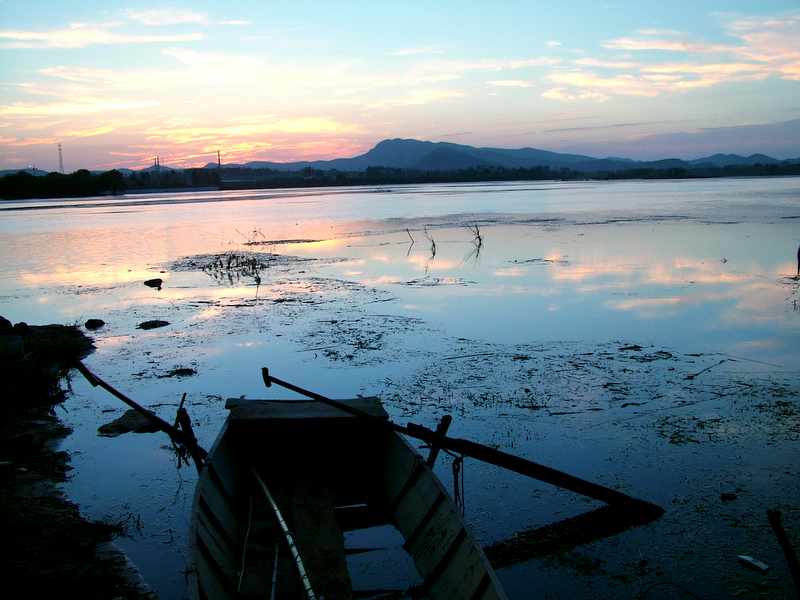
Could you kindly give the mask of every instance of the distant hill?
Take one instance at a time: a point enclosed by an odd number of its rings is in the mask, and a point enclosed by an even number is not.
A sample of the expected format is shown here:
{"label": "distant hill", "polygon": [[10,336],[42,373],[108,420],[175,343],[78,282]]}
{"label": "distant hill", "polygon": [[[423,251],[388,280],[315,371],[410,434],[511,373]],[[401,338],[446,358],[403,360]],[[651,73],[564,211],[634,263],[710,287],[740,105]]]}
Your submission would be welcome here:
{"label": "distant hill", "polygon": [[[745,157],[733,154],[719,154],[687,161],[674,158],[669,158],[655,161],[640,161],[616,157],[599,158],[583,155],[553,152],[529,147],[514,149],[479,147],[443,142],[434,142],[409,139],[391,139],[382,141],[365,153],[349,158],[340,158],[329,160],[288,162],[254,161],[241,164],[224,164],[223,168],[270,169],[280,171],[296,171],[308,168],[322,170],[363,171],[370,167],[378,167],[432,171],[451,171],[482,167],[521,168],[548,167],[552,169],[566,168],[587,173],[636,169],[693,169],[713,167],[784,164],[790,164],[800,159],[780,160],[761,154],[755,154]],[[217,163],[208,163],[205,168],[212,169],[217,168]]]}
{"label": "distant hill", "polygon": [[29,168],[0,170],[0,177],[1,177],[22,172],[35,176],[44,176],[48,174],[48,172],[34,167],[27,167]]}
{"label": "distant hill", "polygon": [[743,166],[757,164],[778,164],[783,162],[769,156],[762,154],[753,154],[747,157],[743,157],[735,154],[720,154],[719,153],[711,156],[690,161],[688,162],[693,165],[710,165],[718,167],[733,166]]}

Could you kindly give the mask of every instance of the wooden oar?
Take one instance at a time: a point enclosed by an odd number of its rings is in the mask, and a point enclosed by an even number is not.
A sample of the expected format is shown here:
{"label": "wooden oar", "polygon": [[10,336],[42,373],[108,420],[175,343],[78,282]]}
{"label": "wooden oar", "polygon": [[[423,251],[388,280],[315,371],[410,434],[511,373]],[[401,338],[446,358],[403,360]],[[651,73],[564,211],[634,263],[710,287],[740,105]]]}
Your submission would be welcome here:
{"label": "wooden oar", "polygon": [[469,440],[449,437],[417,424],[409,423],[405,426],[395,423],[390,420],[374,416],[345,404],[300,387],[270,375],[268,368],[264,367],[261,375],[267,387],[275,384],[353,415],[378,427],[395,431],[426,442],[488,463],[612,505],[624,505],[659,515],[663,513],[663,508],[646,501],[634,498],[616,490],[583,479],[558,470]]}
{"label": "wooden oar", "polygon": [[101,387],[144,416],[149,420],[160,430],[166,433],[176,442],[183,444],[189,451],[199,472],[208,453],[198,443],[192,431],[188,414],[181,404],[176,420],[184,429],[179,428],[165,421],[112,386],[90,371],[81,361],[77,361],[74,365],[93,387]]}

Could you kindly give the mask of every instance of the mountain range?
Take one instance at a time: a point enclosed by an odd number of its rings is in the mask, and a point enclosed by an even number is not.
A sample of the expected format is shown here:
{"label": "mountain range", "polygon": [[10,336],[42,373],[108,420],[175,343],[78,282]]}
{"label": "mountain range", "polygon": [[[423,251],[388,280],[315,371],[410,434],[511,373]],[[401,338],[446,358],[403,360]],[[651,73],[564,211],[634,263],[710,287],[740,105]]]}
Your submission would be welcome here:
{"label": "mountain range", "polygon": [[[673,158],[645,161],[616,157],[597,158],[580,154],[561,153],[527,147],[518,149],[479,147],[443,142],[424,141],[398,138],[381,141],[366,153],[352,157],[327,160],[288,162],[254,161],[243,163],[224,163],[223,168],[266,169],[289,172],[308,168],[349,172],[363,171],[370,167],[379,167],[425,171],[456,171],[470,168],[497,167],[509,169],[545,167],[591,173],[637,169],[688,169],[716,168],[732,166],[800,164],[800,158],[781,160],[762,154],[752,154],[748,156],[718,153],[706,157],[690,160]],[[176,170],[163,165],[144,168],[137,172],[166,172]],[[46,171],[34,168],[22,169],[35,176],[47,175]],[[128,176],[137,171],[120,167],[119,171]],[[218,168],[217,162],[207,163],[204,168],[213,169]],[[0,176],[18,172],[18,169],[0,171]]]}
{"label": "mountain range", "polygon": [[[566,168],[583,172],[613,171],[642,168],[647,169],[695,168],[800,163],[800,159],[779,160],[763,154],[744,156],[733,154],[717,154],[692,160],[670,159],[643,161],[615,157],[599,158],[584,155],[553,152],[529,147],[514,149],[479,147],[443,142],[434,142],[411,139],[388,139],[380,142],[366,153],[349,158],[340,158],[328,160],[288,162],[254,161],[238,164],[224,164],[223,168],[269,169],[283,171],[294,171],[310,168],[323,170],[362,171],[370,167],[379,167],[433,171],[451,171],[480,167],[524,168],[547,167],[554,169]],[[206,168],[217,168],[217,163],[207,163]]]}

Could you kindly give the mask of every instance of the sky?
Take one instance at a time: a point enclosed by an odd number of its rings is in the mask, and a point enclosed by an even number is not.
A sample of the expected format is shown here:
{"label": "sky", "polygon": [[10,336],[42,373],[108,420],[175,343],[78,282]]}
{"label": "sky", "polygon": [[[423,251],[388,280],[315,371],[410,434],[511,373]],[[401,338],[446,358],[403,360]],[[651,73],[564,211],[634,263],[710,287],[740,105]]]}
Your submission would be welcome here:
{"label": "sky", "polygon": [[794,1],[695,1],[445,2],[330,2],[276,1],[159,3],[147,2],[0,0],[0,169],[34,166],[51,171],[58,168],[57,144],[62,143],[65,170],[148,167],[157,154],[163,166],[202,166],[221,153],[223,162],[326,159],[361,154],[382,139],[400,137],[499,147],[531,147],[601,156],[698,158],[715,152],[764,153],[780,158],[800,157],[800,3]]}

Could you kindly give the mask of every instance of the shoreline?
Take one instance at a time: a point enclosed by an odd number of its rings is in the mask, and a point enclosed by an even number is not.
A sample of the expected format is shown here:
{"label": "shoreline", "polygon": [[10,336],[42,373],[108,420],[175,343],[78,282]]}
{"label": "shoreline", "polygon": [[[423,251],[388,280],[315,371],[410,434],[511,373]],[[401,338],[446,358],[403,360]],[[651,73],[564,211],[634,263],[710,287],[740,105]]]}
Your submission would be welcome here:
{"label": "shoreline", "polygon": [[433,184],[496,184],[518,182],[552,182],[565,183],[635,181],[687,181],[729,179],[765,179],[789,177],[800,177],[800,165],[790,165],[790,167],[772,172],[746,171],[710,173],[688,171],[680,173],[671,173],[666,170],[646,173],[632,171],[587,173],[583,172],[559,176],[558,172],[548,172],[545,177],[532,176],[528,173],[518,175],[507,171],[495,175],[475,176],[471,174],[461,175],[457,172],[440,172],[422,173],[417,176],[356,177],[330,179],[330,174],[325,172],[319,177],[302,178],[294,177],[274,177],[270,180],[252,178],[243,180],[221,180],[217,186],[187,186],[140,188],[124,188],[115,193],[105,193],[92,196],[77,194],[50,195],[45,197],[26,195],[0,197],[0,203],[7,202],[100,198],[114,198],[127,195],[141,195],[163,193],[185,193],[214,191],[269,190],[352,187],[357,188],[372,188],[392,185],[393,186]]}
{"label": "shoreline", "polygon": [[[3,389],[5,398],[16,400],[16,405],[3,407],[5,419],[0,436],[1,485],[4,489],[0,503],[4,517],[4,530],[10,533],[13,555],[4,564],[6,582],[11,589],[24,590],[30,598],[64,594],[73,597],[120,598],[142,600],[157,600],[156,596],[126,554],[114,544],[114,539],[122,533],[118,525],[86,519],[81,513],[78,506],[66,497],[62,486],[71,471],[70,454],[60,448],[71,431],[55,414],[55,409],[66,397],[61,381],[68,378],[68,367],[51,356],[43,357],[38,353],[43,344],[55,345],[69,337],[72,346],[60,359],[80,358],[92,350],[91,341],[74,326],[28,326],[21,322],[9,330],[9,321],[1,319],[0,348],[3,360]],[[26,343],[37,337],[31,352],[23,353]],[[53,355],[53,347],[46,353]]]}

